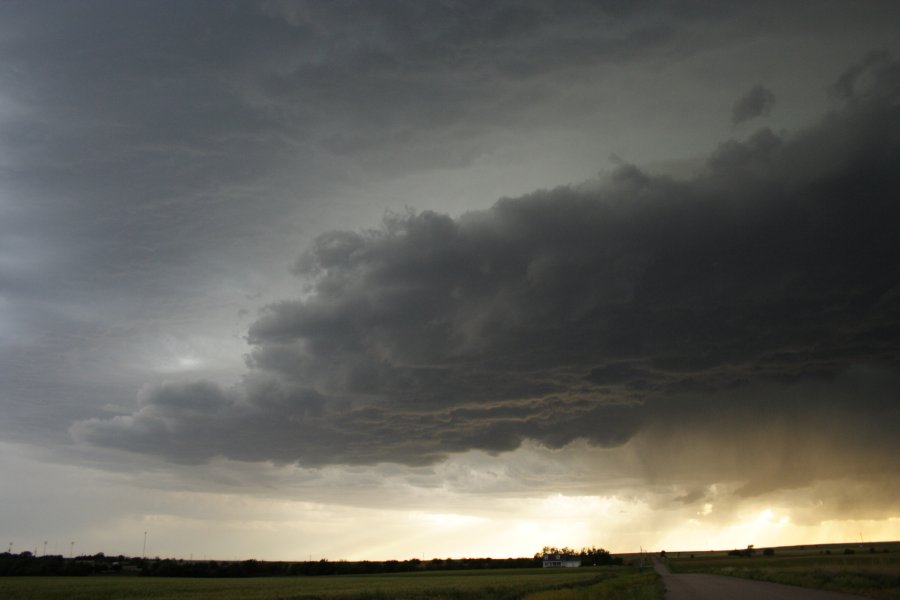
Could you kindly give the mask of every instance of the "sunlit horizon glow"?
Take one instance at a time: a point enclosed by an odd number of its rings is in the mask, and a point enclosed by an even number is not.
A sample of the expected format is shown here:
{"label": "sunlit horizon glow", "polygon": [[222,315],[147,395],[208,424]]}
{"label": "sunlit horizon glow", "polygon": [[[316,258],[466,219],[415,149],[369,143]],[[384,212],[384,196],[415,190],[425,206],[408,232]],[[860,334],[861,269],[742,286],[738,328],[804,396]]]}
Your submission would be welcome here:
{"label": "sunlit horizon glow", "polygon": [[900,2],[823,0],[823,5],[726,1],[707,4],[508,0],[358,2],[354,0],[252,0],[234,3],[83,0],[0,3],[0,413],[0,538],[17,550],[125,554],[152,556],[224,560],[364,560],[531,556],[545,546],[684,551],[900,540],[900,319],[900,201]]}
{"label": "sunlit horizon glow", "polygon": [[[36,540],[48,539],[62,549],[62,540],[76,540],[78,553],[141,556],[144,530],[148,532],[149,556],[219,560],[391,560],[482,557],[531,557],[545,546],[580,548],[599,547],[622,554],[650,551],[684,552],[824,544],[896,541],[900,538],[900,518],[864,519],[829,519],[819,523],[800,523],[792,506],[755,499],[736,501],[722,489],[736,487],[732,484],[711,485],[725,498],[696,507],[662,499],[666,492],[641,499],[640,493],[578,494],[551,492],[534,495],[520,492],[502,496],[471,496],[433,488],[408,488],[397,507],[346,503],[346,499],[337,501],[301,501],[267,496],[265,488],[250,492],[167,491],[150,496],[130,491],[132,476],[79,469],[77,473],[46,465],[37,473],[52,484],[41,495],[40,502],[49,502],[57,490],[76,490],[69,498],[76,502],[97,482],[105,491],[107,506],[117,507],[115,513],[100,505],[93,518],[103,526],[74,528],[63,513],[40,528]],[[275,467],[270,475],[289,479],[298,476],[294,467]],[[32,550],[38,541],[16,540],[15,548]],[[14,456],[19,447],[5,445],[4,456]],[[161,482],[147,482],[156,489]]]}

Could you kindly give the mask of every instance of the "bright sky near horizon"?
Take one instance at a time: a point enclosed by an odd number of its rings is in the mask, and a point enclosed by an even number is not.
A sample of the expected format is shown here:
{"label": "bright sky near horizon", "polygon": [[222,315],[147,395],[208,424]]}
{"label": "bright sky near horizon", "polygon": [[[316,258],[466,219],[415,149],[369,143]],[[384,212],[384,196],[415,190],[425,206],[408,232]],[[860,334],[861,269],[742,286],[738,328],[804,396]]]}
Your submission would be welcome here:
{"label": "bright sky near horizon", "polygon": [[0,542],[21,551],[127,554],[160,556],[302,560],[530,556],[545,545],[677,550],[900,539],[900,243],[900,4],[894,1],[753,2],[471,1],[53,1],[0,3]]}

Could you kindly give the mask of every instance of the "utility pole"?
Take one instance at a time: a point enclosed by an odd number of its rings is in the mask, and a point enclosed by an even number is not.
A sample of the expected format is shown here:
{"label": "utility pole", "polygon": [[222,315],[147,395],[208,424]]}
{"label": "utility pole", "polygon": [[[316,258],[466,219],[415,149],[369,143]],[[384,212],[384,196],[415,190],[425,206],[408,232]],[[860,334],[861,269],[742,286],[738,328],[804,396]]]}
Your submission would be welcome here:
{"label": "utility pole", "polygon": [[149,532],[145,531],[144,532],[143,544],[142,555],[142,559],[145,559],[146,557],[147,534]]}
{"label": "utility pole", "polygon": [[70,544],[70,558],[74,558],[74,541],[71,541]]}

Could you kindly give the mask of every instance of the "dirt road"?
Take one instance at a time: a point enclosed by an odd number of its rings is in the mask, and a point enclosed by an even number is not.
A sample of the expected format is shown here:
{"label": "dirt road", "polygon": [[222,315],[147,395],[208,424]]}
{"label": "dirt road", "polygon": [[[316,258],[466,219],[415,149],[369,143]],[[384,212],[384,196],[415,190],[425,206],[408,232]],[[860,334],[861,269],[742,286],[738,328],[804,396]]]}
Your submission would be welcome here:
{"label": "dirt road", "polygon": [[667,591],[666,600],[867,600],[859,596],[833,592],[815,590],[773,583],[757,581],[725,576],[702,574],[671,574],[666,566],[659,560],[654,560],[654,568],[662,577]]}

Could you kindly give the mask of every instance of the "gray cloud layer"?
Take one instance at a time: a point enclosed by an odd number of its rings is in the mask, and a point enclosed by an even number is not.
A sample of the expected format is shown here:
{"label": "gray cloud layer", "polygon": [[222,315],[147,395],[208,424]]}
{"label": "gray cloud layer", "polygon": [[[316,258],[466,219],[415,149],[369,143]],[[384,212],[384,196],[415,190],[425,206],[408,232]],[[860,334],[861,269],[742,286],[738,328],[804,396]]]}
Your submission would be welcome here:
{"label": "gray cloud layer", "polygon": [[[528,438],[556,448],[580,438],[602,447],[632,441],[643,455],[649,477],[745,475],[744,495],[834,476],[895,477],[897,466],[882,458],[900,452],[895,434],[900,386],[896,373],[900,335],[900,245],[896,244],[900,189],[900,106],[896,62],[868,58],[839,80],[845,105],[817,124],[789,138],[763,128],[746,140],[723,143],[710,157],[703,173],[685,182],[651,175],[625,165],[604,181],[535,192],[456,219],[433,212],[390,215],[376,230],[331,232],[317,238],[295,267],[308,286],[303,298],[270,305],[249,329],[251,372],[239,386],[225,389],[211,383],[168,384],[144,390],[134,414],[78,422],[71,430],[77,440],[195,463],[219,456],[242,460],[298,461],[303,464],[398,462],[423,465],[464,450],[509,451]],[[852,83],[866,80],[865,94]]]}
{"label": "gray cloud layer", "polygon": [[[843,65],[873,44],[895,45],[896,2],[851,3],[833,0],[813,16],[802,6],[735,2],[662,4],[531,0],[527,2],[245,2],[235,3],[84,0],[80,2],[0,2],[0,321],[0,398],[3,439],[65,443],[70,422],[114,410],[143,383],[174,375],[170,366],[186,358],[196,376],[233,382],[245,326],[234,314],[287,295],[294,285],[283,277],[284,265],[318,232],[372,223],[388,207],[430,207],[454,215],[505,193],[516,196],[545,182],[580,181],[613,151],[636,162],[689,159],[709,147],[727,121],[731,101],[750,83],[764,80],[779,91],[778,128],[806,119],[822,107],[795,91],[821,87],[832,64]],[[165,348],[168,337],[190,350],[198,345],[180,337],[201,339],[218,352],[177,353]]]}

